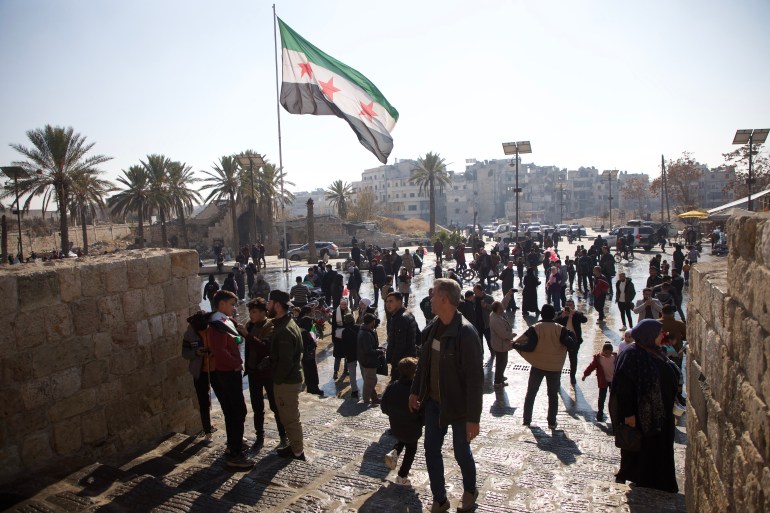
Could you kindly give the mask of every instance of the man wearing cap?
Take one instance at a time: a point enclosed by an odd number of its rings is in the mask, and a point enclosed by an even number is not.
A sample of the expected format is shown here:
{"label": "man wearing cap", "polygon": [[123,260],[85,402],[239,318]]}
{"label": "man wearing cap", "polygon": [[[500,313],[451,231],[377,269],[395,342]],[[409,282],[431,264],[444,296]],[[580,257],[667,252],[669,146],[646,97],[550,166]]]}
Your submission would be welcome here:
{"label": "man wearing cap", "polygon": [[280,290],[274,290],[270,292],[267,308],[268,315],[272,320],[274,329],[272,337],[270,352],[271,369],[273,373],[274,391],[275,398],[281,420],[285,428],[289,446],[277,449],[278,456],[286,458],[305,459],[302,427],[300,419],[299,400],[303,379],[301,364],[303,349],[302,335],[300,329],[288,313],[290,306],[289,294]]}
{"label": "man wearing cap", "polygon": [[519,351],[522,357],[531,364],[528,385],[524,403],[523,424],[528,427],[531,422],[534,402],[543,379],[546,378],[548,401],[548,408],[547,421],[550,429],[555,429],[557,425],[556,418],[558,406],[558,398],[559,384],[562,370],[568,350],[577,350],[579,346],[572,332],[554,321],[555,311],[552,305],[544,304],[541,308],[541,321],[528,328],[526,332],[520,336],[514,341],[513,348]]}

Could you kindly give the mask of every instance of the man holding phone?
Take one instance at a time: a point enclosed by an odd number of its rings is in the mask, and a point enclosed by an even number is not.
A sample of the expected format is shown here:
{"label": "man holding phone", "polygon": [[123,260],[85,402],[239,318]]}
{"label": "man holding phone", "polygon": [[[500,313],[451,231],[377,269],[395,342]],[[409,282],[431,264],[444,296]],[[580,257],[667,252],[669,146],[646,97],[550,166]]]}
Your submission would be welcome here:
{"label": "man holding phone", "polygon": [[568,348],[568,354],[570,365],[570,382],[573,388],[577,382],[576,377],[578,359],[578,353],[583,340],[582,335],[582,324],[587,322],[586,316],[581,312],[576,309],[574,301],[571,298],[566,301],[565,306],[561,313],[554,321],[563,326],[574,335],[577,345],[572,348]]}

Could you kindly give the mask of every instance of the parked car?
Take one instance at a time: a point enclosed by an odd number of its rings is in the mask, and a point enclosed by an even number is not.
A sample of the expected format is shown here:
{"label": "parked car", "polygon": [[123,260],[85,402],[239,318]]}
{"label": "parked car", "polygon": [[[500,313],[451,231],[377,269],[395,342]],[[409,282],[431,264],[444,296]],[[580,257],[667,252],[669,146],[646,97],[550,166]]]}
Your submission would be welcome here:
{"label": "parked car", "polygon": [[617,244],[618,233],[625,237],[630,232],[634,237],[634,247],[641,247],[646,251],[650,251],[658,242],[658,238],[656,232],[652,227],[646,226],[622,226],[612,230],[607,235],[602,237],[610,248],[614,248]]}
{"label": "parked car", "polygon": [[[319,258],[323,258],[327,253],[330,258],[339,258],[339,253],[338,246],[332,242],[320,242],[315,242],[316,252]],[[288,251],[287,255],[290,260],[297,261],[309,258],[309,246],[307,243],[297,248]]]}
{"label": "parked car", "polygon": [[554,226],[557,231],[558,229],[559,234],[563,236],[566,235],[569,228],[569,225],[565,224],[558,224]]}
{"label": "parked car", "polygon": [[572,224],[574,225],[569,225],[569,229],[571,229],[576,236],[579,232],[579,234],[582,238],[582,236],[586,236],[586,230],[584,226],[580,224]]}

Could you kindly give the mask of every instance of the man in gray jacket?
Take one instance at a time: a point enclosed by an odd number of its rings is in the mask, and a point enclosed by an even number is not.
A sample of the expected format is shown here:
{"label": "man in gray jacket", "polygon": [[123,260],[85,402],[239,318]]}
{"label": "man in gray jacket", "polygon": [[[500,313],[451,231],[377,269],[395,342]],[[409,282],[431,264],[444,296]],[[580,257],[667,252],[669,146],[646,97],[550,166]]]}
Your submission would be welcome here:
{"label": "man in gray jacket", "polygon": [[483,351],[477,330],[456,310],[460,300],[460,287],[454,280],[441,278],[434,281],[431,307],[437,318],[423,330],[421,353],[409,400],[410,411],[423,411],[425,420],[425,456],[433,500],[431,512],[438,513],[449,510],[450,504],[446,493],[442,446],[449,425],[452,425],[454,454],[462,473],[464,493],[457,511],[462,512],[472,511],[476,506],[477,491],[475,462],[470,447],[470,442],[479,434],[484,375],[482,365]]}

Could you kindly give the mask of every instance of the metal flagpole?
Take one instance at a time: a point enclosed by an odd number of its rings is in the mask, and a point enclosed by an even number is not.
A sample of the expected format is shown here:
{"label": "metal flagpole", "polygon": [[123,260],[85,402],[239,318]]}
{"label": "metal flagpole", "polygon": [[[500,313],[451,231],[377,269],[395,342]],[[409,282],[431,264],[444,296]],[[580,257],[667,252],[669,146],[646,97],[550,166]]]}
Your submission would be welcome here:
{"label": "metal flagpole", "polygon": [[661,218],[661,224],[664,223],[664,204],[665,184],[666,180],[665,175],[665,166],[664,157],[665,156],[661,155],[661,182],[660,186],[661,202],[660,208]]}
{"label": "metal flagpole", "polygon": [[289,269],[287,251],[288,253],[288,245],[286,229],[286,220],[284,200],[285,199],[284,188],[284,171],[282,157],[282,144],[281,127],[280,104],[280,91],[278,62],[277,15],[276,17],[275,3],[273,4],[274,24],[275,65],[276,87],[276,99],[277,115],[278,137],[279,167],[281,186],[281,203],[283,231],[283,239],[282,246],[284,258],[284,272],[288,273]]}

